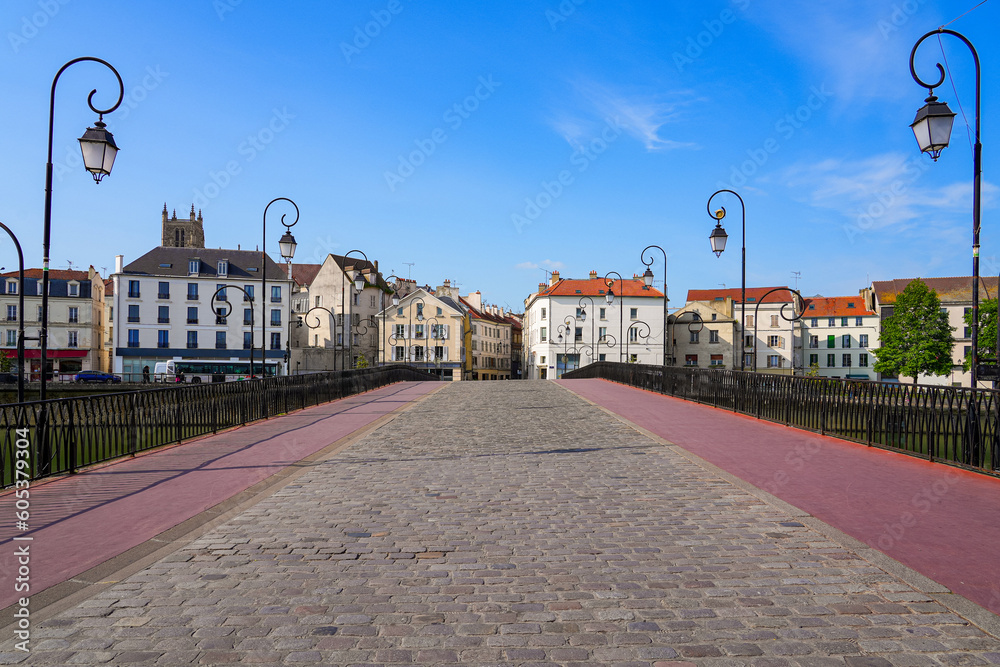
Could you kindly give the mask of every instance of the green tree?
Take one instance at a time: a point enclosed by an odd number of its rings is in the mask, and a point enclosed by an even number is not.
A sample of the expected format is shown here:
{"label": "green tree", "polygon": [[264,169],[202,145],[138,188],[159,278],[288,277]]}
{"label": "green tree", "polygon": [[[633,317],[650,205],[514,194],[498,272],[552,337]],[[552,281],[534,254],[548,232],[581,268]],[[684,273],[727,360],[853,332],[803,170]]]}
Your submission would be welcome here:
{"label": "green tree", "polygon": [[880,347],[871,351],[877,359],[873,370],[887,376],[912,375],[915,385],[920,374],[946,375],[952,371],[953,328],[948,323],[947,313],[943,312],[938,295],[919,279],[914,279],[897,297],[892,315],[883,321],[880,336]]}
{"label": "green tree", "polygon": [[805,372],[805,375],[811,377],[818,377],[820,368],[818,362],[812,362],[809,367],[808,371]]}
{"label": "green tree", "polygon": [[14,364],[12,357],[7,356],[5,353],[0,353],[0,372],[10,372],[13,370]]}
{"label": "green tree", "polygon": [[369,368],[369,363],[367,359],[363,353],[359,355],[357,361],[354,368],[360,369]]}
{"label": "green tree", "polygon": [[[996,359],[997,325],[997,299],[980,302],[979,309],[978,348],[980,363],[984,359]],[[970,352],[965,355],[963,366],[967,372],[971,369],[971,347]],[[965,324],[971,328],[972,322],[972,314],[971,309],[964,316]]]}

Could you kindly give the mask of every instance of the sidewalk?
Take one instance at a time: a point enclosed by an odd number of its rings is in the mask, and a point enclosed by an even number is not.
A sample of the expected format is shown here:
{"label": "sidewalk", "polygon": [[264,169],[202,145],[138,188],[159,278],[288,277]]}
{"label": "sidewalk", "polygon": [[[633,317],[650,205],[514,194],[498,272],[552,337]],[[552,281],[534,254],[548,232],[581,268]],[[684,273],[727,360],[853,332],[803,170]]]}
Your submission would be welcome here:
{"label": "sidewalk", "polygon": [[35,596],[149,540],[232,497],[417,398],[441,387],[440,383],[401,383],[237,428],[106,465],[81,474],[33,483],[30,492],[30,532],[14,532],[13,491],[0,495],[0,570],[6,579],[0,591],[0,610],[19,598],[8,574],[17,571],[15,546],[30,543],[12,541],[12,536],[31,536],[31,597]]}
{"label": "sidewalk", "polygon": [[1000,613],[1000,479],[888,451],[817,434],[603,380],[559,380],[566,388],[712,463],[871,546],[995,613]]}

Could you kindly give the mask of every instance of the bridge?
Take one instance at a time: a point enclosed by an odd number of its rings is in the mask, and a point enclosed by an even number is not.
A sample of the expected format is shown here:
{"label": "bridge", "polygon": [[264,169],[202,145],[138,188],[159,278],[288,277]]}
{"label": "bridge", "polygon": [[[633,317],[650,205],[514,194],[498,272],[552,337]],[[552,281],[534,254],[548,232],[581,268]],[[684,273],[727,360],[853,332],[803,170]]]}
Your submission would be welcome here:
{"label": "bridge", "polygon": [[[597,379],[477,383],[401,382],[32,484],[29,531],[15,530],[16,490],[1,495],[0,662],[53,665],[397,664],[866,665],[1000,664],[1000,558],[997,554],[1000,479]],[[29,593],[14,589],[19,578],[28,580]]]}

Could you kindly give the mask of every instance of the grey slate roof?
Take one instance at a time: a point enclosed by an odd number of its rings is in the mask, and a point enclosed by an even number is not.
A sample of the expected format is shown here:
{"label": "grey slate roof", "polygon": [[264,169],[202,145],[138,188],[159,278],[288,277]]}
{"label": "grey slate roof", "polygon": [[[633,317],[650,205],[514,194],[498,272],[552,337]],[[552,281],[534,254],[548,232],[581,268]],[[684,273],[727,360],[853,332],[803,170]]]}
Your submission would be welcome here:
{"label": "grey slate roof", "polygon": [[[123,274],[171,277],[189,277],[188,266],[189,260],[197,258],[201,261],[199,276],[208,278],[217,277],[217,266],[219,261],[224,259],[229,261],[228,275],[223,278],[236,279],[261,279],[260,269],[261,255],[259,251],[202,248],[187,248],[157,247],[138,258],[124,267]],[[276,281],[288,280],[287,271],[266,255],[266,279]],[[246,269],[256,267],[256,272]]]}

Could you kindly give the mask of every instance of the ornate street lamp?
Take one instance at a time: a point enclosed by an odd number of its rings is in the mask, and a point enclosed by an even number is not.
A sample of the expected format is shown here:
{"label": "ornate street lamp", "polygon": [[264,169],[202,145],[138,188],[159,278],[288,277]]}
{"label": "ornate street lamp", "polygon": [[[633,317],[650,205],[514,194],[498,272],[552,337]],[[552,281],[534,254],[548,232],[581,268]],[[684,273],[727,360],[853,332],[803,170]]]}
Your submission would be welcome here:
{"label": "ornate street lamp", "polygon": [[43,225],[43,254],[42,303],[40,345],[41,382],[39,396],[40,400],[46,400],[47,370],[49,277],[52,195],[54,112],[56,87],[61,74],[69,67],[79,62],[90,61],[102,64],[113,72],[119,85],[119,96],[114,105],[106,109],[98,109],[92,101],[97,89],[91,91],[87,99],[88,107],[100,117],[93,128],[89,128],[79,140],[85,167],[93,176],[96,183],[110,173],[118,149],[110,132],[105,129],[102,115],[112,113],[120,106],[124,97],[124,86],[119,72],[106,61],[93,57],[81,57],[68,62],[59,69],[52,82],[50,97],[44,214]]}
{"label": "ornate street lamp", "polygon": [[650,289],[653,283],[654,277],[651,267],[653,260],[652,256],[646,261],[646,252],[654,248],[659,249],[663,255],[664,261],[664,281],[663,304],[663,360],[662,365],[666,368],[668,357],[668,325],[667,306],[668,302],[667,293],[666,272],[667,258],[665,250],[661,247],[655,244],[646,247],[640,255],[641,261],[646,265],[646,269],[643,275],[644,284],[646,289]]}
{"label": "ornate street lamp", "polygon": [[[771,289],[758,298],[754,311],[754,335],[753,358],[753,372],[757,371],[757,350],[759,347],[757,334],[759,321],[758,313],[760,305],[764,302],[767,296],[775,292],[786,291],[793,293],[798,298],[797,302],[793,298],[792,305],[792,317],[786,316],[785,310],[789,303],[782,303],[779,312],[781,318],[788,322],[794,322],[802,319],[805,311],[800,311],[796,313],[796,304],[802,302],[801,294],[796,290],[785,287],[777,287]],[[795,374],[794,331],[792,337],[792,373]]]}
{"label": "ornate street lamp", "polygon": [[7,232],[14,244],[18,257],[18,310],[19,316],[17,349],[18,371],[17,396],[18,403],[24,403],[24,365],[25,359],[24,350],[25,332],[24,323],[25,319],[24,306],[24,262],[22,250],[18,240],[11,230],[4,224],[0,222],[0,228]]}
{"label": "ornate street lamp", "polygon": [[726,209],[722,207],[713,213],[711,206],[712,198],[721,193],[730,193],[737,197],[741,204],[742,220],[741,291],[740,325],[737,329],[740,336],[740,370],[745,370],[745,356],[743,347],[744,339],[745,315],[746,263],[745,228],[745,205],[739,194],[734,191],[722,188],[711,195],[707,204],[708,213],[716,222],[716,226],[710,235],[710,241],[712,250],[718,258],[725,249],[728,236],[721,224],[726,214]]}
{"label": "ornate street lamp", "polygon": [[[631,363],[629,351],[629,346],[632,336],[632,331],[636,330],[636,343],[640,337],[646,339],[647,343],[651,332],[649,325],[643,321],[638,320],[630,324],[627,332],[625,357],[626,363]],[[645,334],[642,333],[643,327],[645,327]]]}
{"label": "ornate street lamp", "polygon": [[[227,296],[220,299],[218,297],[220,293],[226,292],[227,289],[235,289],[243,292],[246,301],[250,303],[251,316],[250,321],[250,344],[249,355],[251,380],[254,376],[254,324],[255,318],[253,297],[243,288],[236,285],[224,285],[216,289],[210,300],[211,307],[216,319],[216,325],[220,324],[220,320],[226,323],[228,316],[232,313],[233,307],[232,302],[228,300]],[[224,309],[215,307],[217,302],[225,305],[225,312],[220,312]],[[261,370],[261,376],[264,377],[265,375],[262,361]],[[262,349],[262,359],[263,361],[263,351]]]}
{"label": "ornate street lamp", "polygon": [[[613,288],[615,284],[614,280],[610,279],[611,274],[617,276],[617,284],[622,285],[623,280],[620,274],[615,271],[609,271],[604,278],[604,282],[608,289],[606,299],[609,306],[614,304],[615,294]],[[624,336],[623,314],[624,310],[624,298],[623,299],[620,308],[620,335]],[[622,286],[620,289],[624,297],[624,289]],[[621,362],[621,351],[619,361]]]}
{"label": "ornate street lamp", "polygon": [[[345,327],[342,321],[341,330],[347,339],[348,359],[353,359],[353,340],[351,335],[353,328],[353,308],[349,308],[346,299],[345,289],[347,274],[349,267],[346,259],[355,253],[363,257],[366,264],[370,265],[366,254],[360,250],[355,249],[346,253],[343,257],[341,304],[343,315],[348,323]],[[357,295],[363,291],[365,284],[362,269],[355,269],[351,278],[352,285]],[[346,361],[342,365],[345,370],[347,366]],[[352,295],[352,303],[354,295]]]}
{"label": "ornate street lamp", "polygon": [[[279,247],[282,257],[287,261],[292,261],[297,244],[290,231],[291,227],[298,223],[299,215],[299,210],[295,202],[288,198],[280,197],[270,201],[264,209],[262,224],[263,235],[261,250],[261,274],[262,288],[261,292],[262,304],[262,326],[261,365],[262,377],[264,377],[266,357],[267,307],[268,299],[266,289],[266,235],[267,212],[270,206],[276,202],[281,201],[289,202],[295,208],[295,219],[290,223],[285,223],[285,214],[281,215],[280,222],[286,227],[285,232],[279,240]],[[251,305],[254,300],[250,296]],[[287,297],[291,299],[291,293]]]}

